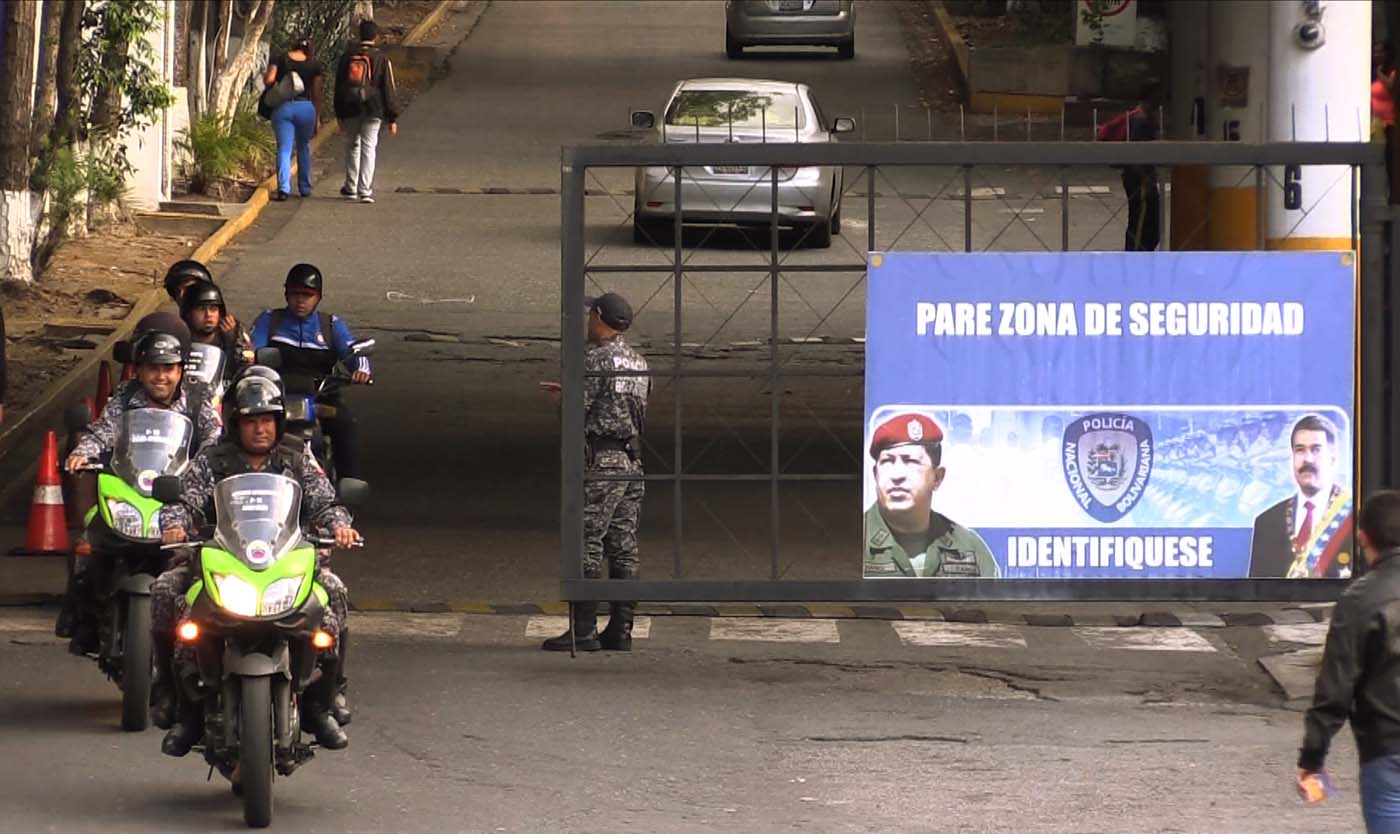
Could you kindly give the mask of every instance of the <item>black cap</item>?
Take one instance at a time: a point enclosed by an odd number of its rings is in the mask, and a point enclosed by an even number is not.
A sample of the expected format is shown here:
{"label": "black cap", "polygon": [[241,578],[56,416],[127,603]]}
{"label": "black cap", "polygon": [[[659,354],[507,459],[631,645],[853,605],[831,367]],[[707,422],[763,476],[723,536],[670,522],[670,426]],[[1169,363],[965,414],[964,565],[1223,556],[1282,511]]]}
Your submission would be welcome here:
{"label": "black cap", "polygon": [[377,40],[378,35],[378,25],[372,20],[366,19],[359,22],[359,36],[361,41],[366,42]]}
{"label": "black cap", "polygon": [[585,303],[591,311],[597,311],[602,321],[610,327],[619,331],[625,331],[630,327],[633,321],[633,311],[630,305],[620,294],[609,292],[594,298],[585,298]]}

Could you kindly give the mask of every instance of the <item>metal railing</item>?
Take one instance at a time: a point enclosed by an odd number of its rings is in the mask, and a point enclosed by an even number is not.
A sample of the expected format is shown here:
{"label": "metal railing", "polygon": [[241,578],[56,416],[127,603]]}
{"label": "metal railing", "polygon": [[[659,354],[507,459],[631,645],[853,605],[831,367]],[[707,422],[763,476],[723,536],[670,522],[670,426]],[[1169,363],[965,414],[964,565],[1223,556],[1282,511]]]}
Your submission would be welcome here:
{"label": "metal railing", "polygon": [[[859,463],[844,471],[795,471],[783,461],[785,385],[797,380],[859,380],[864,368],[822,367],[795,361],[807,345],[832,343],[817,336],[785,336],[780,312],[791,295],[802,299],[820,330],[863,284],[867,253],[895,247],[919,222],[928,228],[921,245],[968,252],[1009,244],[1009,229],[1052,250],[1071,251],[1072,178],[1083,171],[1102,173],[1107,166],[1241,166],[1241,185],[1254,183],[1262,206],[1267,188],[1285,166],[1344,166],[1351,195],[1353,248],[1359,250],[1359,357],[1355,494],[1359,496],[1394,481],[1400,466],[1387,428],[1396,414],[1389,382],[1392,368],[1400,367],[1400,340],[1392,337],[1389,319],[1394,268],[1386,251],[1400,252],[1400,234],[1387,206],[1383,149],[1363,143],[1114,143],[1032,142],[892,142],[888,143],[587,145],[564,148],[561,175],[561,377],[562,381],[561,592],[565,600],[733,601],[1086,600],[1328,600],[1338,593],[1339,581],[1273,579],[977,579],[867,580],[859,577],[858,539],[849,546],[850,576],[789,578],[784,567],[783,513],[786,491],[860,483]],[[658,275],[660,282],[642,306],[670,296],[672,334],[650,352],[662,366],[649,371],[654,380],[671,385],[670,432],[647,437],[651,473],[638,477],[670,489],[671,577],[657,580],[655,552],[644,553],[643,579],[632,582],[583,578],[584,484],[590,477],[585,470],[583,394],[587,285]],[[767,484],[767,577],[697,578],[684,562],[686,489],[730,490],[752,509],[754,488]],[[766,247],[734,245],[746,259],[710,260],[714,229],[695,242],[682,218],[686,171],[706,166],[733,166],[763,172],[752,184],[770,192]],[[779,211],[780,168],[841,165],[845,178],[839,197],[861,201],[865,214],[863,247],[846,244],[856,258],[821,261],[794,252],[813,230],[785,231]],[[687,453],[687,405],[719,413],[714,397],[687,397],[686,387],[743,379],[758,381],[768,400],[767,456],[745,447],[751,466],[704,472]],[[723,330],[766,285],[769,310],[766,333],[743,342],[760,363],[702,361],[698,356],[712,343],[686,341],[686,304],[696,295],[722,313],[696,279],[745,275],[762,275],[720,325]],[[615,228],[589,223],[589,206],[624,229],[634,218],[620,197],[652,197],[608,186],[600,178],[647,167],[667,168],[673,211],[669,259],[659,259],[655,248],[636,249],[643,259],[618,263],[601,256]],[[1039,172],[1053,188],[1017,208],[992,186],[977,187],[979,168]],[[859,275],[824,316],[792,280]],[[919,169],[951,171],[940,189],[924,187],[911,202],[909,192],[887,175]],[[1058,242],[1048,244],[1025,211],[1035,199],[1059,211]],[[1001,201],[1006,227],[976,240],[978,200]],[[1121,213],[1112,203],[1121,197],[1098,186],[1080,188],[1109,226]],[[928,212],[961,202],[962,237],[927,219]],[[895,237],[877,232],[877,216],[898,210],[915,215]],[[704,506],[707,524],[725,525],[724,514]],[[600,226],[605,244],[589,251],[589,234]],[[1263,208],[1257,226],[1257,249],[1266,246]],[[863,340],[854,335],[838,342],[857,352]],[[724,431],[707,425],[712,444]],[[1101,248],[1094,233],[1082,248]],[[828,435],[839,440],[840,431],[821,424]],[[635,370],[593,374],[636,376]],[[744,547],[733,531],[724,530],[737,546]],[[858,515],[854,497],[846,512]]]}

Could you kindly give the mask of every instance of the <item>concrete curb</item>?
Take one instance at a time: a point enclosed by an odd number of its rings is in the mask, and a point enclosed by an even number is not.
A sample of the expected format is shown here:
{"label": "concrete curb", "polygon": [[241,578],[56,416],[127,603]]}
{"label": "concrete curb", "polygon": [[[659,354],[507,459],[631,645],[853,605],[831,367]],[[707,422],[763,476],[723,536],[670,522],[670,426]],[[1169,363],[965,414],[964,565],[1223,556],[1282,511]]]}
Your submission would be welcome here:
{"label": "concrete curb", "polygon": [[[1215,628],[1326,622],[1330,607],[1296,608],[1214,614],[1192,611],[1151,611],[1138,614],[1077,614],[1073,611],[1046,613],[1022,613],[924,604],[888,605],[699,603],[673,604],[641,603],[636,612],[650,616],[757,617],[793,619],[819,618],[828,619],[926,620],[981,624],[992,623],[1054,628],[1084,626],[1179,628]],[[488,615],[564,615],[569,606],[563,601],[495,602],[478,600],[417,602],[387,599],[352,598],[351,609],[368,612],[445,613]]]}
{"label": "concrete curb", "polygon": [[970,58],[968,46],[952,21],[951,16],[941,0],[928,0],[928,5],[933,13],[936,24],[942,36],[953,51],[955,65],[961,78],[964,98],[969,99],[971,94],[970,77]]}
{"label": "concrete curb", "polygon": [[[0,434],[0,458],[39,432],[65,405],[82,400],[83,385],[95,390],[98,363],[109,359],[114,345],[129,336],[140,318],[159,309],[165,298],[164,288],[154,288],[134,303],[130,313],[118,323],[110,335],[47,391],[22,415],[10,422]],[[275,172],[256,188],[237,215],[227,220],[189,255],[190,259],[208,263],[258,219],[269,203],[271,193],[277,190],[277,180]],[[456,0],[439,0],[438,4],[405,37],[403,44],[412,45],[423,38],[442,21],[448,11],[453,8]],[[15,490],[30,488],[37,462],[8,484],[0,488],[0,505],[14,498]],[[312,142],[313,157],[317,155],[334,134],[339,132],[338,123],[333,120],[321,127]],[[296,163],[293,159],[292,174],[296,174]]]}

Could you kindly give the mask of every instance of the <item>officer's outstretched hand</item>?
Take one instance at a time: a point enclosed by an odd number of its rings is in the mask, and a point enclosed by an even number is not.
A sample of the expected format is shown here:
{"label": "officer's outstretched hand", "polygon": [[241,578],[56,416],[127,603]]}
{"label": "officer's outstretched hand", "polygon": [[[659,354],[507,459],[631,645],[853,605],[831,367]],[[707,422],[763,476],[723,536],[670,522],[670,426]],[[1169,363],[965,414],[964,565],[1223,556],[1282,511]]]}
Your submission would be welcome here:
{"label": "officer's outstretched hand", "polygon": [[334,535],[336,546],[342,548],[349,548],[362,540],[361,535],[353,527],[341,527],[335,530]]}
{"label": "officer's outstretched hand", "polygon": [[187,536],[186,531],[182,528],[173,528],[162,532],[162,542],[166,544],[178,544],[187,540]]}

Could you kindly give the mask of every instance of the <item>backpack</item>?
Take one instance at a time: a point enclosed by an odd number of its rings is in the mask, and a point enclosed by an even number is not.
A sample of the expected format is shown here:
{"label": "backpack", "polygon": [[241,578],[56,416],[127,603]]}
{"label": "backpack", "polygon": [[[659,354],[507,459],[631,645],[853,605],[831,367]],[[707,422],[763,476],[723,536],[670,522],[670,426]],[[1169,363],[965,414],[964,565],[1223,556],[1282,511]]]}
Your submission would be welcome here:
{"label": "backpack", "polygon": [[1127,111],[1120,113],[1108,121],[1099,126],[1096,136],[1096,141],[1113,142],[1121,142],[1129,140],[1129,121],[1131,117],[1143,114],[1141,107],[1135,107]]}
{"label": "backpack", "polygon": [[363,108],[372,98],[374,93],[373,82],[373,69],[371,56],[364,52],[357,52],[349,55],[346,72],[345,83],[349,99]]}

